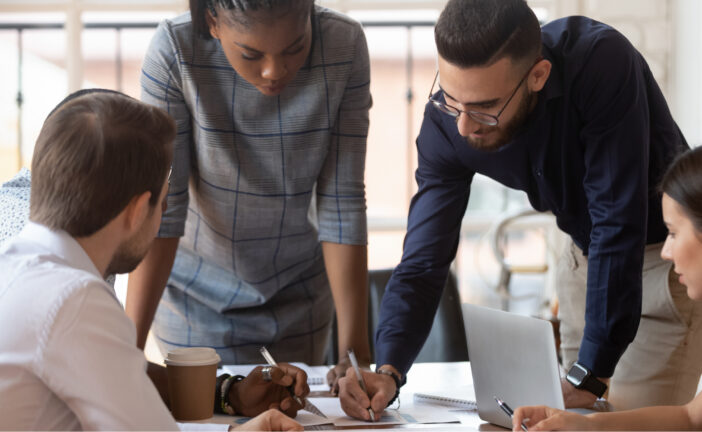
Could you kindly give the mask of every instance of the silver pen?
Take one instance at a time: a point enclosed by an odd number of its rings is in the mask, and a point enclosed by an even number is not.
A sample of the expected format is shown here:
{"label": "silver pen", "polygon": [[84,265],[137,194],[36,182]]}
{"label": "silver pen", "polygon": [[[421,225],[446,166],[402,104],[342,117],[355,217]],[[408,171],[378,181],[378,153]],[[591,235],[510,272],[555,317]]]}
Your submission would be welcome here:
{"label": "silver pen", "polygon": [[[291,396],[303,409],[321,417],[328,418],[317,407],[306,399],[301,398],[295,394],[294,389],[294,383],[287,387],[287,389]],[[263,345],[260,349],[260,352],[270,367],[271,366],[278,367],[277,363],[267,349]]]}
{"label": "silver pen", "polygon": [[[364,393],[368,394],[366,386],[362,375],[353,349],[348,350],[348,355],[353,368],[354,368],[355,373],[360,386]],[[375,421],[375,414],[371,407],[367,408],[372,423]]]}
{"label": "silver pen", "polygon": [[[501,410],[505,412],[512,420],[514,413],[510,406],[506,403],[497,397],[495,395],[494,398]],[[521,422],[521,427],[523,431],[528,432],[528,430],[524,422]]]}

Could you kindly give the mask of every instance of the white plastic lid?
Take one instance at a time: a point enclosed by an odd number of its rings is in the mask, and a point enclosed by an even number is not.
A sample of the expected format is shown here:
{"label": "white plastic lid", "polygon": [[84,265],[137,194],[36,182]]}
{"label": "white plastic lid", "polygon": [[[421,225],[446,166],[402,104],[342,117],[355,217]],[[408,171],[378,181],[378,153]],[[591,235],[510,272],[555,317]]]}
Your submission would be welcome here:
{"label": "white plastic lid", "polygon": [[219,363],[221,359],[214,349],[203,347],[189,347],[185,348],[180,348],[169,351],[165,360],[166,365],[179,366],[201,366],[215,364]]}

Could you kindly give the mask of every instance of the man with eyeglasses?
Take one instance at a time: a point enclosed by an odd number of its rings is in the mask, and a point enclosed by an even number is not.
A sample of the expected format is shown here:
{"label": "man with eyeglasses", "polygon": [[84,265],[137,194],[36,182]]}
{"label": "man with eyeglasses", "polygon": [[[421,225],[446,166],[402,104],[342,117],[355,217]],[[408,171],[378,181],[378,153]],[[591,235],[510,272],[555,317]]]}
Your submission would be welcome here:
{"label": "man with eyeglasses", "polygon": [[439,63],[418,140],[417,192],[411,204],[402,260],[395,270],[383,297],[375,347],[377,364],[384,374],[365,374],[371,400],[359,390],[351,372],[341,384],[342,405],[349,415],[368,419],[367,407],[380,411],[392,400],[429,332],[451,263],[455,257],[473,175],[481,173],[511,188],[525,191],[533,208],[554,213],[559,228],[569,235],[573,243],[565,252],[558,269],[558,293],[561,306],[562,356],[568,374],[562,383],[567,407],[590,406],[609,388],[609,398],[616,408],[684,403],[694,396],[702,367],[702,353],[686,341],[700,336],[702,309],[691,302],[671,267],[658,256],[666,234],[656,185],[671,160],[687,146],[643,57],[624,36],[610,27],[582,16],[559,19],[540,28],[536,17],[524,0],[449,0],[434,29]]}

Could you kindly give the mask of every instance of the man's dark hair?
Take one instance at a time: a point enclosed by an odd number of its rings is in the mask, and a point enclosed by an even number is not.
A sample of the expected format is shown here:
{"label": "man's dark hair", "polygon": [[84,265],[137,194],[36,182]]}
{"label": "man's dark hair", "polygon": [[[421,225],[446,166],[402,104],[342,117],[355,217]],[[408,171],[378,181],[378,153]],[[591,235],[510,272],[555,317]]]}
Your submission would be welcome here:
{"label": "man's dark hair", "polygon": [[290,12],[303,14],[306,19],[313,10],[314,0],[189,0],[190,10],[194,33],[206,39],[211,39],[207,17],[208,12],[215,18],[222,12],[226,13],[226,17],[229,21],[249,28],[263,17],[282,16]]}
{"label": "man's dark hair", "polygon": [[691,220],[696,230],[702,235],[702,147],[697,147],[680,154],[673,162],[665,173],[661,182],[660,190],[678,203],[684,212]]}
{"label": "man's dark hair", "polygon": [[532,62],[541,54],[541,29],[537,18],[525,0],[450,0],[443,10],[435,27],[435,39],[439,55],[451,64],[463,68],[479,66],[488,66],[505,57],[511,58],[514,63]]}
{"label": "man's dark hair", "polygon": [[83,237],[91,235],[103,227],[123,210],[133,198],[147,191],[151,193],[150,206],[160,205],[159,199],[171,162],[176,129],[174,121],[166,112],[117,92],[96,89],[82,91],[67,97],[47,118],[37,139],[32,161],[32,180],[30,200],[30,220],[56,230],[63,230],[74,237]]}

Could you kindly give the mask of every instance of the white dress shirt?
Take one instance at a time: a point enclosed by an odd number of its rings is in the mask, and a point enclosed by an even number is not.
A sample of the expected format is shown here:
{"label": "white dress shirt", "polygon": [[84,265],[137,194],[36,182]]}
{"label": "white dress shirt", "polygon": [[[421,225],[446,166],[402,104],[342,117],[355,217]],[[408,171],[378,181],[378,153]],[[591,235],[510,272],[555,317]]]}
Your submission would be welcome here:
{"label": "white dress shirt", "polygon": [[136,347],[134,326],[118,301],[112,287],[105,282],[82,247],[68,233],[52,231],[43,226],[29,222],[20,234],[0,248],[0,429],[25,430],[178,430],[175,422],[146,373],[146,362],[143,352]]}

